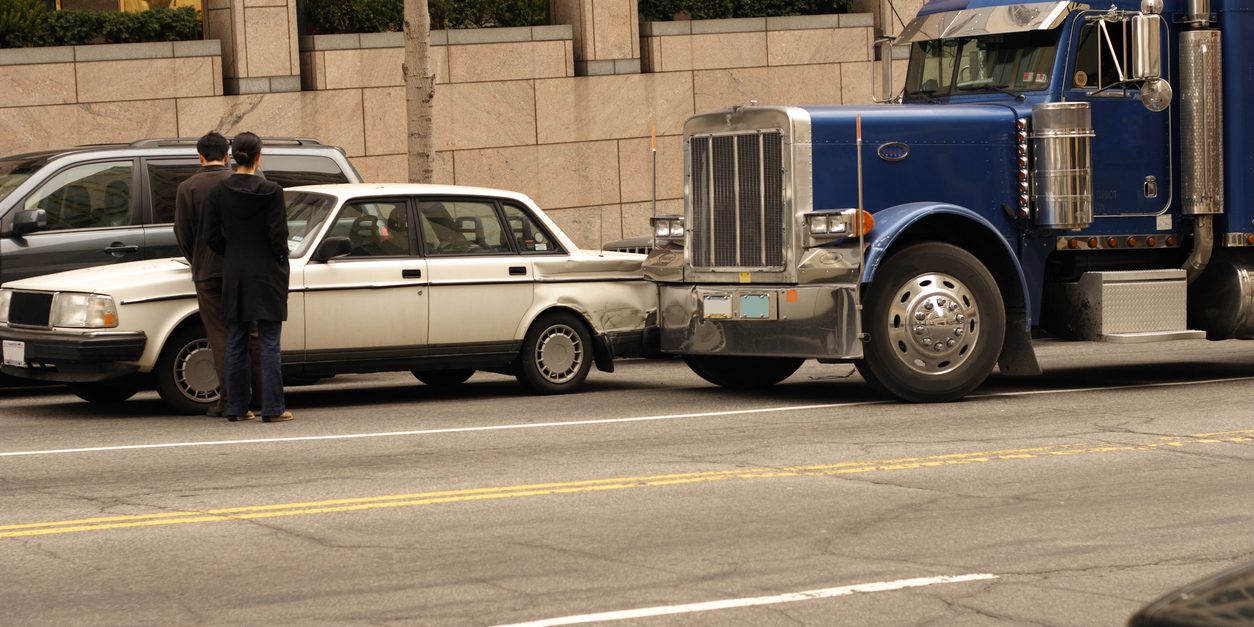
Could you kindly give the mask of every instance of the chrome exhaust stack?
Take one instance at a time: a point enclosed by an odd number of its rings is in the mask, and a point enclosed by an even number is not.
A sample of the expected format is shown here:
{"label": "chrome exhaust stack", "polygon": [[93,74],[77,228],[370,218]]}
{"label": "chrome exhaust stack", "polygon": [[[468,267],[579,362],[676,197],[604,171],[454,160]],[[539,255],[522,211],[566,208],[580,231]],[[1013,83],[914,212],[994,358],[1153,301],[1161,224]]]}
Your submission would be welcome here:
{"label": "chrome exhaust stack", "polygon": [[1224,212],[1224,178],[1221,43],[1220,31],[1208,28],[1210,24],[1210,0],[1190,0],[1187,22],[1196,29],[1180,33],[1181,118],[1182,214],[1195,217],[1194,249],[1184,265],[1189,283],[1193,283],[1207,267],[1214,249],[1213,216]]}

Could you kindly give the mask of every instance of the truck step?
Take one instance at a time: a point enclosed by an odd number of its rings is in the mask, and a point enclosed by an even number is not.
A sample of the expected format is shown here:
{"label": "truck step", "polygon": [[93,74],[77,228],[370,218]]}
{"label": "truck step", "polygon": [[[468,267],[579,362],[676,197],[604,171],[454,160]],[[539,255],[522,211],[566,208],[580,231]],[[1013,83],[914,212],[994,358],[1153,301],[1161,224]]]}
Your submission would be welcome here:
{"label": "truck step", "polygon": [[1158,269],[1154,270],[1090,272],[1083,274],[1077,283],[1067,284],[1064,289],[1072,315],[1072,327],[1082,339],[1126,343],[1163,341],[1204,337],[1204,332],[1188,330],[1187,325],[1187,284],[1185,271],[1181,269]]}

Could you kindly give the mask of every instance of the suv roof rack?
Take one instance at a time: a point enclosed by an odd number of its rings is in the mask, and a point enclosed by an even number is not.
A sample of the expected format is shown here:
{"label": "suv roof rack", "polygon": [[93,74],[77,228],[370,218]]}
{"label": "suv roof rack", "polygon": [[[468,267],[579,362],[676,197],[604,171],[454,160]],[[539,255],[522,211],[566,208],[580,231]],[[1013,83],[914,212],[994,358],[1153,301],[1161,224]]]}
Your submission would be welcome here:
{"label": "suv roof rack", "polygon": [[[195,145],[200,138],[152,138],[140,140],[130,143],[128,147],[153,147],[172,146]],[[320,146],[324,145],[321,141],[311,138],[289,137],[268,137],[262,136],[263,143],[275,145]],[[227,140],[232,138],[228,135]]]}

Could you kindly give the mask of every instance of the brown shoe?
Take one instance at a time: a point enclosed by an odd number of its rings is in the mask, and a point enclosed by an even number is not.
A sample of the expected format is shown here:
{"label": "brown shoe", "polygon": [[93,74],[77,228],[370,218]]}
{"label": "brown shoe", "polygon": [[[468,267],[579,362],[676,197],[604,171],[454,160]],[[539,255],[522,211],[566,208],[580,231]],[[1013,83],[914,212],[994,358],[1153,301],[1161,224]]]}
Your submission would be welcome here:
{"label": "brown shoe", "polygon": [[284,411],[282,414],[274,416],[263,416],[263,422],[275,422],[290,421],[294,419],[293,414],[289,411]]}
{"label": "brown shoe", "polygon": [[227,420],[231,422],[246,421],[255,419],[255,415],[252,411],[248,411],[245,415],[241,416],[228,416]]}

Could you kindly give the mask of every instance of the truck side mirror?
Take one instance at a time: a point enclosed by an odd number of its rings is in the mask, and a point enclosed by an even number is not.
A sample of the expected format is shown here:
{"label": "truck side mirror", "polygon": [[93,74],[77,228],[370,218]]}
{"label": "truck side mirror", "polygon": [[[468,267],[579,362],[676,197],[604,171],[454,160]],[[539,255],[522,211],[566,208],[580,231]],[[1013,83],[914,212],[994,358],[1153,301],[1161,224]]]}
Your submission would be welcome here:
{"label": "truck side mirror", "polygon": [[893,38],[884,38],[875,41],[875,58],[873,62],[872,77],[873,84],[872,93],[873,103],[884,103],[894,101],[897,95],[893,78],[893,55],[894,51]]}
{"label": "truck side mirror", "polygon": [[1133,45],[1130,72],[1132,80],[1145,81],[1150,81],[1161,78],[1161,15],[1136,15],[1131,19]]}
{"label": "truck side mirror", "polygon": [[350,254],[352,250],[352,244],[350,238],[339,236],[331,236],[323,240],[315,251],[312,257],[314,261],[324,262],[338,257],[342,257]]}
{"label": "truck side mirror", "polygon": [[47,226],[47,214],[44,209],[20,210],[14,216],[12,223],[11,232],[13,236],[20,237],[26,234],[45,229]]}

